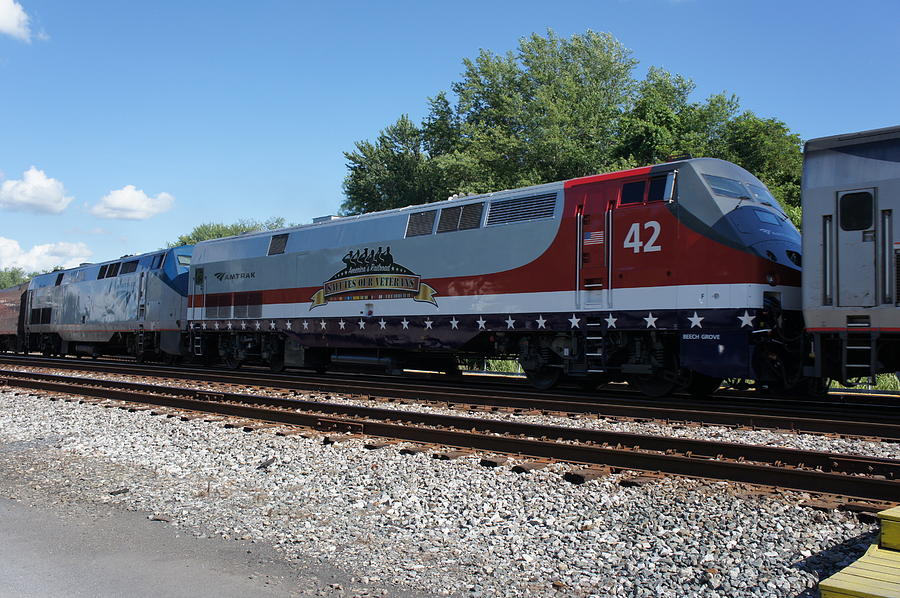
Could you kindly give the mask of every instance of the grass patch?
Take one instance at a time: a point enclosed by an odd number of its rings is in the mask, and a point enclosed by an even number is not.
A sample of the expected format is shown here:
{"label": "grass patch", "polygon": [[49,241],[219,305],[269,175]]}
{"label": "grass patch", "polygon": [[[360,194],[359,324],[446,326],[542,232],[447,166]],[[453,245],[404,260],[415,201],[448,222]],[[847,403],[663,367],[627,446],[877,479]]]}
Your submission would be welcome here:
{"label": "grass patch", "polygon": [[521,367],[517,360],[511,359],[469,359],[460,364],[461,369],[469,371],[479,371],[495,373],[522,373]]}
{"label": "grass patch", "polygon": [[[874,386],[869,384],[868,381],[862,382],[851,388],[858,388],[876,390],[881,390],[900,391],[900,381],[895,374],[878,374],[876,377],[876,383]],[[835,381],[831,386],[833,388],[848,388]]]}

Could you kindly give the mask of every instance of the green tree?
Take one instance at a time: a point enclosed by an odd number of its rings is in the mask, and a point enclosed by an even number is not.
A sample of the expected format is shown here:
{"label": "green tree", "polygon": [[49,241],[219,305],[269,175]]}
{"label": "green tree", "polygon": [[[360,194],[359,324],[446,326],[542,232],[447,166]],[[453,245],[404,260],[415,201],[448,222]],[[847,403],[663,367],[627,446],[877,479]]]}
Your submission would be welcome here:
{"label": "green tree", "polygon": [[551,31],[522,38],[516,51],[500,55],[482,49],[475,58],[464,58],[461,79],[450,84],[455,103],[444,91],[429,99],[429,112],[419,127],[405,115],[380,133],[376,142],[357,141],[356,151],[346,153],[348,168],[342,212],[348,214],[380,210],[443,199],[454,193],[487,192],[662,162],[677,154],[717,157],[737,162],[761,178],[787,206],[799,206],[800,140],[778,119],[764,119],[742,110],[735,95],[715,94],[702,101],[690,100],[695,87],[692,80],[653,66],[641,82],[632,77],[636,63],[629,50],[608,33],[585,32],[564,40]]}
{"label": "green tree", "polygon": [[213,223],[204,223],[196,226],[189,233],[179,236],[175,241],[167,243],[167,247],[176,247],[184,245],[192,245],[202,241],[219,238],[266,230],[275,230],[295,225],[286,223],[285,217],[274,217],[264,221],[259,221],[251,219],[243,219],[233,224]]}
{"label": "green tree", "polygon": [[430,158],[425,146],[423,131],[410,120],[407,115],[403,115],[393,124],[381,131],[375,143],[364,141],[357,142],[355,152],[345,152],[349,171],[343,186],[347,199],[342,205],[341,214],[356,214],[445,199],[447,195],[441,196],[446,185],[441,179],[441,173]]}
{"label": "green tree", "polygon": [[734,117],[739,105],[737,98],[719,94],[711,96],[704,102],[691,102],[689,98],[695,87],[691,80],[656,67],[651,67],[645,79],[638,84],[632,104],[622,117],[621,135],[617,141],[619,155],[641,165],[663,162],[675,155],[716,156],[723,152],[724,144],[722,140],[726,124]]}
{"label": "green tree", "polygon": [[3,289],[21,284],[29,280],[33,275],[26,274],[21,268],[15,267],[9,267],[11,268],[0,269],[0,289]]}
{"label": "green tree", "polygon": [[758,177],[784,206],[796,226],[800,226],[800,198],[802,166],[802,142],[799,136],[790,132],[784,122],[774,118],[763,119],[748,111],[729,121],[724,130],[723,139],[725,146],[721,157],[740,165]]}

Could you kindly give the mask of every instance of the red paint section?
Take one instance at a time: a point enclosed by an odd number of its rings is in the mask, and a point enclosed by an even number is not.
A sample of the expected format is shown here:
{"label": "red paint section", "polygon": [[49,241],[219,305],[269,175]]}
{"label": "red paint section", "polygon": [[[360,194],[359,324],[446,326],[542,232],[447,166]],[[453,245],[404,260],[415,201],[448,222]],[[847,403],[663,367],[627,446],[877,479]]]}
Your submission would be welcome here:
{"label": "red paint section", "polygon": [[568,190],[574,187],[591,183],[602,182],[649,175],[653,167],[642,167],[629,170],[590,176],[573,179],[564,182],[564,189]]}

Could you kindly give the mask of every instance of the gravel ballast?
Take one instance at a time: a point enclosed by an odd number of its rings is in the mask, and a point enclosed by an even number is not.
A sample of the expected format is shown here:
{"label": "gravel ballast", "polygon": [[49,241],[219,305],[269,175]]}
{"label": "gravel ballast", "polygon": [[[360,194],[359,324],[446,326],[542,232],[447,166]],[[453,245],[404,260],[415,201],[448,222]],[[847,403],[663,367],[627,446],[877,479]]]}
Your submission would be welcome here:
{"label": "gravel ballast", "polygon": [[[893,459],[900,459],[900,443],[874,441],[861,438],[763,429],[753,430],[714,425],[667,424],[653,421],[639,421],[582,415],[576,418],[479,410],[474,416],[479,418],[545,425],[553,425],[605,431],[776,447]],[[216,383],[175,380],[156,380],[162,386],[166,386],[259,395],[286,396],[302,400],[336,404],[373,406],[373,402],[365,399],[318,393],[296,393],[274,390],[262,390],[256,387],[246,388]],[[461,411],[412,401],[375,403],[377,406],[400,411],[430,413],[460,416]],[[129,382],[148,382],[144,377],[90,372],[78,372],[73,375],[78,377]],[[18,371],[72,375],[72,371],[16,366],[6,366]]]}
{"label": "gravel ballast", "polygon": [[187,420],[60,401],[9,390],[0,392],[0,475],[43,490],[60,504],[73,501],[100,502],[148,512],[197,535],[208,534],[272,544],[290,558],[348,571],[359,588],[327,587],[322,591],[336,595],[404,595],[408,592],[451,596],[795,596],[814,587],[816,582],[858,557],[873,539],[875,526],[848,513],[799,507],[804,494],[744,495],[735,485],[670,478],[630,487],[621,486],[622,473],[576,485],[566,483],[560,474],[568,466],[556,465],[526,474],[481,467],[477,456],[439,462],[426,454],[400,455],[401,443],[370,452],[361,438],[323,446],[321,438],[281,437],[268,430],[248,433],[201,419]]}

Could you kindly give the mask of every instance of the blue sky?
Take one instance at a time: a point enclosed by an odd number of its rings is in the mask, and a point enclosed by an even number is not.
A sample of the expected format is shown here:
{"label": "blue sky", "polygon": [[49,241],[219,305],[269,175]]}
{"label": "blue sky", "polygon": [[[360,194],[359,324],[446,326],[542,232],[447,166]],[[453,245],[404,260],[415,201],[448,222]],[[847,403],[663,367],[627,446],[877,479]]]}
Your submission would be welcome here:
{"label": "blue sky", "polygon": [[461,60],[487,48],[500,53],[515,48],[519,37],[551,28],[563,37],[589,29],[612,32],[639,59],[638,76],[653,64],[694,79],[696,100],[724,90],[740,97],[743,107],[784,121],[804,138],[900,124],[900,1],[855,1],[620,0],[583,2],[366,2],[314,3],[262,0],[247,2],[0,0],[0,266],[21,265],[28,269],[106,259],[155,249],[202,222],[281,216],[298,223],[337,211],[342,199],[341,183],[346,172],[343,154],[358,139],[371,138],[405,112],[417,121],[425,115],[426,98],[448,87],[462,71]]}

